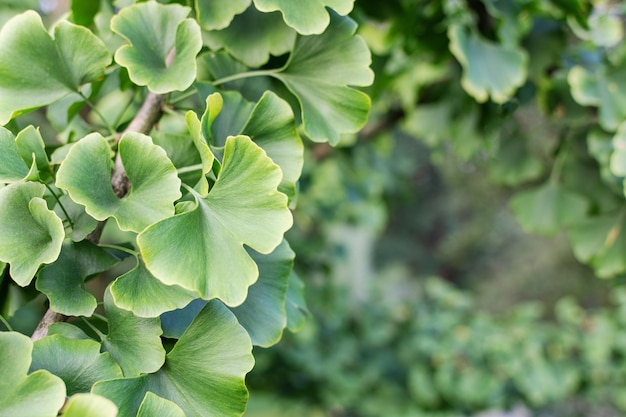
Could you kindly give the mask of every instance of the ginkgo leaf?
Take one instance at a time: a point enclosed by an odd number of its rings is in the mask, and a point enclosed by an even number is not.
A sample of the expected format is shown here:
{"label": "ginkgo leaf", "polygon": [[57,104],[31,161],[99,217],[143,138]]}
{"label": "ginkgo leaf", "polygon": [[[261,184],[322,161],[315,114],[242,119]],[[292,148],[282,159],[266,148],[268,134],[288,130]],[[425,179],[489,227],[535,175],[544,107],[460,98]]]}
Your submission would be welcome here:
{"label": "ginkgo leaf", "polygon": [[186,417],[181,408],[175,403],[158,396],[151,392],[147,392],[138,410],[137,417],[151,417],[155,416],[164,417]]}
{"label": "ginkgo leaf", "polygon": [[254,0],[255,7],[264,12],[280,11],[283,15],[286,23],[304,35],[321,34],[328,26],[331,19],[327,7],[342,15],[346,15],[353,9],[354,0],[303,0],[296,3],[289,0]]}
{"label": "ginkgo leaf", "polygon": [[137,259],[137,264],[133,269],[117,278],[112,284],[110,288],[111,294],[116,305],[123,309],[131,311],[136,315],[140,317],[157,317],[165,312],[185,307],[193,300],[200,296],[175,285],[169,286],[164,284],[153,276],[145,267],[141,261]]}
{"label": "ginkgo leaf", "polygon": [[222,112],[209,122],[206,112],[202,119],[202,126],[206,137],[212,137],[214,145],[221,146],[226,137],[239,134],[251,137],[256,144],[260,146],[275,163],[279,165],[283,173],[283,177],[279,189],[291,199],[295,197],[296,185],[301,173],[303,164],[303,144],[297,132],[295,121],[289,104],[270,91],[266,91],[256,104],[244,100],[238,92],[227,92],[223,93],[224,100]]}
{"label": "ginkgo leaf", "polygon": [[181,213],[152,225],[138,235],[137,242],[146,266],[154,276],[167,285],[176,285],[198,293],[203,299],[220,298],[231,307],[241,304],[246,297],[248,287],[258,278],[258,267],[244,249],[244,244],[261,253],[270,253],[281,243],[284,232],[292,226],[292,217],[287,205],[287,197],[276,189],[282,178],[280,168],[267,157],[264,151],[244,135],[227,139],[224,149],[223,165],[214,186],[205,197],[191,191],[195,203]]}
{"label": "ginkgo leaf", "polygon": [[32,357],[31,372],[41,369],[46,370],[59,377],[64,381],[68,395],[89,391],[95,382],[105,379],[119,378],[123,376],[120,368],[117,363],[113,360],[108,352],[100,353],[101,344],[93,340],[72,340],[59,335],[51,335],[35,342]]}
{"label": "ginkgo leaf", "polygon": [[234,17],[249,8],[252,0],[194,0],[196,16],[202,28],[210,31],[222,29],[228,27],[231,23]]}
{"label": "ginkgo leaf", "polygon": [[599,122],[602,127],[609,131],[614,131],[624,119],[626,116],[626,67],[601,67],[592,72],[580,66],[575,66],[568,72],[568,81],[570,85],[572,97],[581,105],[592,106],[598,107],[599,115]]}
{"label": "ginkgo leaf", "polygon": [[206,305],[168,354],[163,368],[155,374],[145,375],[135,378],[110,380],[98,382],[94,387],[93,392],[108,398],[115,402],[120,410],[119,417],[135,417],[148,391],[177,404],[182,409],[187,417],[239,417],[244,413],[248,398],[248,394],[244,380],[245,376],[253,367],[252,345],[246,331],[239,324],[233,314],[218,301],[212,301]]}
{"label": "ginkgo leaf", "polygon": [[153,373],[162,367],[165,357],[165,352],[160,339],[162,333],[159,318],[141,318],[136,316],[131,312],[118,308],[114,302],[108,287],[104,295],[104,306],[108,322],[108,332],[102,341],[103,348],[108,351],[119,365],[126,377],[133,377],[145,373]]}
{"label": "ginkgo leaf", "polygon": [[[194,145],[200,155],[202,170],[200,179],[196,187],[201,196],[206,196],[209,190],[209,185],[206,176],[212,169],[215,158],[208,145],[207,141],[202,132],[202,126],[200,121],[197,116],[193,111],[189,111],[186,115],[185,120]],[[222,99],[220,94],[214,94],[207,97],[206,104],[206,113],[213,115],[219,113],[222,107]]]}
{"label": "ginkgo leaf", "polygon": [[64,237],[64,231],[61,219],[52,211],[48,209],[46,202],[43,197],[46,187],[42,184],[29,182],[12,184],[0,190],[0,255],[0,261],[10,264],[10,275],[18,285],[25,286],[30,283],[41,264],[48,264],[54,262],[59,255]]}
{"label": "ginkgo leaf", "polygon": [[61,252],[56,262],[43,268],[39,274],[36,283],[36,288],[47,296],[50,301],[50,308],[58,313],[70,316],[91,316],[97,307],[97,300],[90,292],[85,289],[85,279],[91,276],[108,270],[117,264],[119,260],[95,245],[87,241],[76,243],[66,239],[63,245]]}
{"label": "ginkgo leaf", "polygon": [[450,50],[461,64],[464,70],[461,82],[464,89],[479,102],[485,102],[489,98],[497,103],[504,103],[510,101],[516,90],[524,84],[527,74],[527,64],[528,58],[523,50],[509,46],[494,43],[484,39],[477,34],[469,31],[458,25],[451,25],[448,30],[448,35],[450,39]]}
{"label": "ginkgo leaf", "polygon": [[61,417],[118,417],[118,410],[116,405],[111,401],[103,397],[93,394],[81,393],[73,395],[69,398],[64,408]]}
{"label": "ginkgo leaf", "polygon": [[304,283],[293,270],[290,275],[286,301],[287,327],[292,332],[298,331],[304,324],[311,315],[306,305],[306,301],[304,295]]}
{"label": "ginkgo leaf", "polygon": [[[211,49],[216,50],[224,49],[232,56],[250,67],[260,67],[269,61],[270,55],[279,56],[292,50],[296,37],[296,31],[285,24],[280,14],[276,13],[261,13],[255,7],[250,7],[243,13],[235,17],[231,24],[222,30],[203,32],[203,40]],[[254,30],[248,29],[254,26]]]}
{"label": "ginkgo leaf", "polygon": [[[196,56],[202,47],[201,31],[195,20],[187,18],[190,8],[175,4],[165,5],[152,1],[136,4],[122,9],[111,21],[111,29],[129,41],[129,45],[122,46],[115,54],[115,61],[128,69],[130,78],[135,84],[147,86],[151,92],[162,94],[177,90],[184,91],[194,82],[196,74]],[[168,58],[172,52],[173,60]]]}
{"label": "ginkgo leaf", "polygon": [[153,144],[150,137],[137,133],[130,132],[123,135],[118,144],[119,153],[131,186],[130,191],[122,198],[116,197],[111,185],[111,173],[113,162],[110,156],[110,148],[106,140],[97,133],[90,134],[76,143],[71,149],[57,172],[57,186],[67,191],[74,201],[85,206],[86,212],[99,221],[113,216],[121,229],[139,232],[152,223],[174,214],[174,201],[180,198],[180,182],[174,166],[163,149]]}
{"label": "ginkgo leaf", "polygon": [[517,218],[526,231],[547,235],[554,234],[562,227],[584,219],[589,206],[588,201],[579,195],[566,190],[555,181],[551,180],[537,188],[521,192],[515,195],[511,201],[511,207]]}
{"label": "ginkgo leaf", "polygon": [[45,144],[39,130],[31,126],[29,126],[19,132],[15,139],[15,142],[23,161],[26,165],[30,166],[34,163],[36,165],[39,177],[45,179],[51,177],[52,172],[48,158],[45,149]]}
{"label": "ginkgo leaf", "polygon": [[372,84],[374,75],[369,66],[371,62],[371,55],[363,39],[355,34],[357,24],[348,17],[342,17],[332,13],[331,23],[323,34],[312,36],[298,36],[293,50],[285,66],[278,71],[268,74],[280,80],[297,99],[301,107],[302,121],[306,134],[315,141],[338,144],[341,134],[354,133],[361,129],[366,122],[370,106],[370,100],[367,95],[348,86],[366,86]]}
{"label": "ginkgo leaf", "polygon": [[278,342],[287,323],[285,304],[290,273],[293,267],[294,253],[285,241],[270,254],[265,256],[253,252],[252,256],[259,268],[259,278],[255,284],[250,287],[247,298],[244,303],[232,310],[240,323],[248,332],[254,345],[268,347]]}
{"label": "ginkgo leaf", "polygon": [[32,416],[41,417],[56,417],[58,412],[65,402],[66,392],[64,383],[61,379],[45,370],[36,371],[27,375],[31,362],[31,353],[33,349],[33,343],[28,337],[16,332],[0,332],[0,362],[2,366],[2,378],[0,378],[0,417]]}
{"label": "ginkgo leaf", "polygon": [[0,126],[0,155],[2,155],[2,162],[0,165],[0,183],[10,183],[22,181],[29,175],[29,166],[25,164],[21,156],[13,134],[8,130]]}
{"label": "ginkgo leaf", "polygon": [[111,57],[104,43],[87,29],[62,20],[54,28],[54,39],[46,30],[39,15],[34,11],[28,11],[12,18],[0,29],[0,124],[5,124],[12,118],[36,108],[50,104],[69,94],[77,92],[82,85],[104,77],[104,68],[111,62]]}

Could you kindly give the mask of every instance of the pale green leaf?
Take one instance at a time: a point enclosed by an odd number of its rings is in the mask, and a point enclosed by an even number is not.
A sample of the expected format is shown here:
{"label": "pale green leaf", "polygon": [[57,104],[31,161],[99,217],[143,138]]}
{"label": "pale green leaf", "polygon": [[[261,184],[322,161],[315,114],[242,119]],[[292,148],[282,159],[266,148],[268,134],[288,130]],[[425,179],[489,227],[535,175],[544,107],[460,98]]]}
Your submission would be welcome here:
{"label": "pale green leaf", "polygon": [[295,332],[299,330],[304,325],[306,321],[311,315],[307,307],[305,297],[304,284],[294,271],[292,270],[289,280],[286,303],[287,326],[290,331]]}
{"label": "pale green leaf", "polygon": [[125,133],[118,144],[120,157],[131,185],[130,191],[121,199],[116,196],[111,186],[111,173],[113,162],[110,156],[110,148],[107,142],[101,135],[94,133],[83,138],[73,146],[57,172],[57,186],[67,191],[74,201],[85,206],[87,213],[99,221],[113,216],[122,230],[139,232],[152,223],[174,214],[174,201],[180,198],[180,183],[175,168],[163,149],[153,144],[150,137],[137,133]]}
{"label": "pale green leaf", "polygon": [[461,82],[464,89],[479,102],[486,102],[488,98],[497,103],[504,103],[511,100],[517,89],[523,85],[526,79],[528,57],[523,50],[509,46],[494,43],[482,38],[481,36],[458,25],[451,25],[448,30],[448,35],[450,39],[450,50],[461,64],[464,70]]}
{"label": "pale green leaf", "polygon": [[45,149],[45,144],[39,130],[31,126],[29,126],[18,133],[15,142],[23,161],[30,166],[34,162],[38,171],[39,177],[45,179],[51,177],[52,172],[48,158]]}
{"label": "pale green leaf", "polygon": [[340,15],[346,15],[353,9],[354,0],[303,0],[296,2],[289,0],[254,0],[255,7],[264,12],[280,11],[283,15],[285,22],[303,35],[321,34],[330,24],[331,18],[326,7],[332,9]]}
{"label": "pale green leaf", "polygon": [[330,25],[323,34],[312,36],[298,36],[293,50],[286,65],[279,71],[270,74],[282,81],[289,91],[297,97],[301,108],[302,122],[306,133],[312,140],[321,142],[327,141],[334,145],[339,142],[341,134],[354,133],[361,129],[366,122],[370,106],[370,100],[367,95],[348,86],[367,86],[373,82],[373,73],[370,68],[371,56],[366,44],[361,37],[355,35],[356,23],[349,18],[338,16],[333,13]]}
{"label": "pale green leaf", "polygon": [[229,26],[235,16],[245,11],[251,5],[251,0],[194,0],[196,16],[202,28],[208,30],[217,30],[225,28]]}
{"label": "pale green leaf", "polygon": [[224,49],[231,55],[250,67],[260,67],[269,61],[270,55],[279,56],[291,51],[296,37],[296,32],[285,24],[279,13],[261,13],[255,7],[250,7],[243,13],[235,17],[231,24],[222,30],[216,31],[203,32],[203,40],[211,49],[216,50]]}
{"label": "pale green leaf", "polygon": [[233,314],[216,299],[205,306],[169,353],[162,369],[156,374],[141,376],[137,378],[102,381],[94,386],[93,392],[113,400],[120,409],[119,417],[135,417],[145,396],[149,391],[178,405],[184,412],[187,417],[239,417],[244,413],[248,398],[248,394],[244,380],[246,373],[252,369],[254,362],[251,352],[252,346],[247,333],[238,323]]}
{"label": "pale green leaf", "polygon": [[285,304],[290,273],[293,267],[294,253],[285,240],[270,254],[265,256],[254,252],[252,256],[259,268],[259,278],[256,283],[249,288],[248,295],[244,303],[232,310],[240,323],[248,332],[254,345],[268,347],[278,342],[287,323]]}
{"label": "pale green leaf", "polygon": [[54,28],[54,39],[46,30],[39,15],[32,10],[14,17],[0,29],[0,124],[5,124],[13,117],[36,108],[50,104],[69,94],[77,92],[82,85],[104,77],[104,68],[110,64],[111,57],[105,45],[87,29],[61,20]]}
{"label": "pale green leaf", "polygon": [[140,260],[137,260],[137,265],[128,272],[116,279],[112,284],[110,290],[114,301],[117,306],[123,309],[131,311],[136,315],[140,317],[157,317],[165,312],[185,307],[186,305],[200,296],[177,286],[167,286],[157,279],[148,271]]}
{"label": "pale green leaf", "polygon": [[2,364],[2,378],[0,378],[0,417],[14,417],[18,416],[39,417],[56,417],[58,412],[65,402],[66,392],[64,384],[62,380],[46,371],[40,370],[27,375],[31,360],[31,353],[34,345],[28,337],[16,332],[0,332],[0,364]]}
{"label": "pale green leaf", "polygon": [[186,417],[181,408],[173,402],[158,396],[151,392],[147,392],[138,410],[137,417],[152,417],[156,416],[161,417]]}
{"label": "pale green leaf", "polygon": [[100,380],[118,378],[123,377],[122,372],[117,363],[113,360],[108,352],[100,353],[101,344],[93,340],[81,340],[69,339],[59,335],[50,335],[35,342],[32,357],[31,372],[42,369],[46,370],[59,377],[64,381],[68,395],[83,392],[88,392],[95,383]]}
{"label": "pale green leaf", "polygon": [[61,252],[56,262],[43,268],[39,274],[36,283],[36,288],[47,296],[50,301],[50,308],[58,313],[70,316],[91,316],[97,307],[96,299],[85,287],[85,279],[91,276],[108,270],[120,262],[107,252],[88,241],[84,241],[76,243],[67,239],[63,245]]}
{"label": "pale green leaf", "polygon": [[48,336],[59,335],[67,339],[80,340],[92,340],[83,330],[76,326],[76,325],[64,322],[56,322],[51,325],[48,330]]}
{"label": "pale green leaf", "polygon": [[[206,176],[212,169],[215,158],[208,145],[207,138],[203,135],[201,123],[196,114],[191,110],[186,113],[185,120],[194,145],[199,153],[201,161],[201,177],[196,187],[201,196],[206,196],[209,190],[209,185]],[[213,94],[207,97],[206,104],[206,113],[210,115],[214,118],[221,109],[223,104],[221,95],[217,94]]]}
{"label": "pale green leaf", "polygon": [[621,177],[626,177],[626,123],[621,123],[612,139],[612,143],[614,151],[611,155],[609,164],[611,173],[616,176]]}
{"label": "pale green leaf", "polygon": [[121,368],[125,377],[133,377],[145,373],[153,373],[162,367],[165,357],[165,352],[160,339],[162,333],[159,318],[141,318],[128,311],[120,309],[115,304],[108,288],[104,296],[104,305],[108,322],[108,333],[102,342],[104,349],[109,352]]}
{"label": "pale green leaf", "polygon": [[562,227],[584,219],[589,206],[588,201],[579,195],[566,190],[555,181],[550,181],[537,188],[521,192],[515,195],[511,201],[511,207],[518,220],[526,231],[536,233],[548,235],[556,233]]}
{"label": "pale green leaf", "polygon": [[117,406],[111,401],[101,396],[93,394],[82,393],[80,394],[75,394],[68,399],[63,411],[62,417],[117,417],[118,413]]}
{"label": "pale green leaf", "polygon": [[0,126],[0,183],[10,183],[22,181],[29,175],[29,167],[22,159],[13,134],[8,130]]}
{"label": "pale green leaf", "polygon": [[[195,58],[202,46],[201,30],[195,20],[186,18],[191,9],[175,4],[165,5],[152,1],[140,3],[123,9],[110,21],[112,30],[125,38],[130,44],[122,47],[115,53],[115,61],[128,69],[131,80],[137,84],[147,86],[150,91],[161,94],[177,90],[183,91],[193,84],[196,74],[196,65]],[[168,58],[172,52],[173,60]]]}
{"label": "pale green leaf", "polygon": [[43,197],[45,190],[45,186],[37,183],[16,183],[0,189],[0,254],[0,261],[10,264],[10,274],[18,285],[25,286],[30,283],[40,265],[54,262],[59,255],[64,237],[64,231],[62,222],[53,211],[49,210]]}
{"label": "pale green leaf", "polygon": [[284,232],[292,226],[292,218],[287,206],[287,197],[276,190],[282,178],[280,168],[267,157],[264,151],[245,136],[227,138],[224,150],[223,164],[217,180],[208,195],[204,197],[192,191],[195,202],[190,209],[152,225],[138,235],[137,242],[146,266],[154,276],[167,285],[178,285],[188,290],[198,292],[203,299],[220,298],[230,306],[236,306],[244,301],[249,286],[256,281],[258,274],[257,266],[244,249],[244,244],[261,253],[270,253],[281,243]]}

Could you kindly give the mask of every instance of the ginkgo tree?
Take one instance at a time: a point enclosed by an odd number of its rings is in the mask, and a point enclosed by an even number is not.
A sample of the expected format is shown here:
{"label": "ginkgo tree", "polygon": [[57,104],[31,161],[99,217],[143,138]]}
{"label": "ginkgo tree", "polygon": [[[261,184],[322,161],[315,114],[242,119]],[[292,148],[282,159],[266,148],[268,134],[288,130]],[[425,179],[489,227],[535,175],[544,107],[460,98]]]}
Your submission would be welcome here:
{"label": "ginkgo tree", "polygon": [[[5,11],[0,38],[0,329],[0,416],[130,417],[141,416],[241,416],[249,399],[244,377],[254,367],[253,347],[277,344],[285,328],[296,330],[306,318],[302,284],[293,271],[294,254],[283,236],[292,224],[291,210],[297,199],[297,183],[303,163],[303,137],[335,145],[343,135],[355,133],[365,124],[370,105],[369,97],[355,88],[371,84],[370,53],[349,16],[354,0],[236,0],[155,1],[73,0],[65,14],[53,23],[34,10],[20,10],[31,3],[11,3]],[[29,304],[42,313],[34,331],[18,331],[21,308]]]}

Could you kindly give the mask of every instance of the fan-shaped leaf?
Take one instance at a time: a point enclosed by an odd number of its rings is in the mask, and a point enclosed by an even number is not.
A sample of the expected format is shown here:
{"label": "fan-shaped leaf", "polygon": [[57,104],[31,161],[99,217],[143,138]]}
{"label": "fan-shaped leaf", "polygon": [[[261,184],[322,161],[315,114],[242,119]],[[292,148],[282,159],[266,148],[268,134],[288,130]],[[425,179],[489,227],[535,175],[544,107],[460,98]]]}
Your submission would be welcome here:
{"label": "fan-shaped leaf", "polygon": [[45,186],[37,183],[16,183],[0,189],[0,254],[0,260],[10,264],[10,274],[18,285],[25,286],[30,283],[40,265],[54,262],[59,255],[64,237],[64,231],[62,222],[53,211],[49,210],[43,197],[45,190]]}
{"label": "fan-shaped leaf", "polygon": [[150,137],[137,133],[126,133],[119,142],[119,153],[132,187],[124,198],[118,198],[113,191],[111,184],[111,172],[113,165],[110,155],[110,146],[100,134],[90,134],[78,142],[72,147],[57,173],[57,186],[67,191],[73,200],[85,206],[87,212],[97,220],[104,220],[113,216],[121,229],[139,232],[152,223],[175,214],[173,202],[181,196],[179,189],[180,185],[176,170],[163,149],[153,144]]}
{"label": "fan-shaped leaf", "polygon": [[111,62],[111,57],[105,45],[87,29],[62,20],[54,27],[54,39],[48,34],[38,14],[32,10],[14,17],[5,24],[0,31],[0,124],[6,124],[11,118],[35,108],[50,104],[67,95],[78,91],[80,86],[103,77],[105,67]]}
{"label": "fan-shaped leaf", "polygon": [[118,414],[118,410],[113,402],[103,397],[93,394],[81,393],[83,394],[76,394],[69,398],[63,412],[62,417],[116,417]]}
{"label": "fan-shaped leaf", "polygon": [[0,183],[10,183],[22,181],[29,176],[29,167],[22,159],[13,134],[8,130],[0,126]]}
{"label": "fan-shaped leaf", "polygon": [[238,323],[234,315],[218,301],[212,301],[205,306],[167,356],[166,363],[158,373],[135,378],[101,381],[94,386],[93,392],[113,400],[120,409],[119,417],[135,417],[138,410],[147,392],[152,392],[161,397],[176,403],[184,412],[187,417],[240,417],[245,410],[248,396],[244,381],[246,373],[251,370],[254,362],[251,352],[252,346],[247,333]]}
{"label": "fan-shaped leaf", "polygon": [[31,353],[33,349],[33,344],[29,338],[19,333],[13,332],[0,332],[0,362],[2,366],[2,378],[0,378],[0,417],[32,416],[37,417],[56,417],[59,410],[65,402],[66,391],[62,380],[46,371],[40,370],[27,375],[31,360]]}
{"label": "fan-shaped leaf", "polygon": [[255,7],[264,12],[279,11],[283,14],[285,22],[303,35],[320,34],[327,28],[331,20],[327,7],[331,8],[340,15],[345,15],[352,11],[354,0],[303,0],[296,2],[288,0],[254,0]]}
{"label": "fan-shaped leaf", "polygon": [[[195,57],[202,47],[201,31],[195,20],[186,18],[191,9],[176,4],[165,5],[152,1],[148,1],[124,8],[111,21],[112,30],[127,39],[130,44],[122,47],[115,54],[115,61],[128,69],[131,80],[139,85],[146,85],[150,91],[161,94],[177,90],[185,90],[193,83],[196,73]],[[174,53],[171,63],[167,56]]]}
{"label": "fan-shaped leaf", "polygon": [[137,417],[151,417],[155,416],[164,417],[186,417],[181,408],[173,402],[158,396],[151,392],[147,392],[138,410]]}
{"label": "fan-shaped leaf", "polygon": [[138,245],[147,267],[153,275],[167,285],[178,285],[186,289],[198,292],[204,299],[219,298],[232,307],[241,304],[246,297],[247,289],[258,277],[258,267],[244,249],[244,243],[260,253],[268,253],[281,243],[284,232],[291,227],[292,221],[285,195],[276,190],[282,176],[280,170],[250,138],[243,136],[229,138],[225,143],[223,164],[216,182],[206,198],[192,191],[195,202],[192,208],[148,227],[137,238]]}
{"label": "fan-shaped leaf", "polygon": [[245,11],[251,5],[251,0],[194,0],[196,15],[199,22],[203,29],[210,30],[217,30],[225,28],[229,26],[235,16]]}

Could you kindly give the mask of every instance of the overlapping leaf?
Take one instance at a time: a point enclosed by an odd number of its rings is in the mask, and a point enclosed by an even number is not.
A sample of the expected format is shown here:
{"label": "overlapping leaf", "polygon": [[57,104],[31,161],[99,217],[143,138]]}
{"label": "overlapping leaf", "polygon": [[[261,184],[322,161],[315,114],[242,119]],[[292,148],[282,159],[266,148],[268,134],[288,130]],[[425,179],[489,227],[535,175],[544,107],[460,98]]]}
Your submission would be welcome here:
{"label": "overlapping leaf", "polygon": [[88,392],[95,383],[100,380],[118,378],[123,377],[122,372],[117,363],[113,360],[108,352],[100,353],[101,344],[93,340],[72,340],[59,335],[51,335],[35,342],[32,357],[31,372],[42,369],[46,370],[59,377],[64,381],[68,395],[83,392]]}
{"label": "overlapping leaf", "polygon": [[31,361],[31,353],[33,349],[33,344],[29,338],[19,333],[13,332],[0,332],[0,362],[2,366],[2,378],[0,378],[0,417],[32,416],[43,417],[56,417],[59,410],[64,405],[66,393],[63,381],[47,371],[39,370],[27,375]]}
{"label": "overlapping leaf", "polygon": [[30,176],[30,170],[28,165],[26,165],[22,159],[13,134],[8,130],[0,126],[0,183],[9,183],[18,182],[23,180]]}
{"label": "overlapping leaf", "polygon": [[[165,5],[152,1],[148,1],[124,8],[111,21],[112,30],[127,39],[130,44],[122,47],[115,54],[115,61],[128,69],[131,80],[139,85],[146,85],[150,91],[161,94],[177,90],[186,90],[193,82],[196,75],[196,65],[195,58],[202,46],[201,31],[195,20],[186,18],[191,9],[176,4]],[[173,53],[173,60],[167,57]]]}
{"label": "overlapping leaf", "polygon": [[95,274],[106,271],[116,265],[120,261],[100,248],[86,241],[76,243],[68,240],[63,243],[61,252],[56,262],[42,269],[37,279],[36,286],[38,290],[47,295],[52,310],[58,313],[70,316],[91,316],[97,307],[97,300],[90,292],[85,289],[85,279]]}
{"label": "overlapping leaf", "polygon": [[67,191],[73,200],[85,206],[87,213],[99,221],[113,216],[121,229],[139,232],[152,223],[175,214],[173,202],[180,197],[180,183],[174,166],[163,149],[153,144],[149,137],[138,133],[126,133],[119,142],[119,153],[132,187],[124,198],[118,198],[113,191],[111,184],[111,171],[113,167],[110,146],[100,134],[91,134],[81,140],[72,147],[57,173],[57,186]]}
{"label": "overlapping leaf", "polygon": [[451,25],[448,30],[451,51],[464,68],[464,72],[461,82],[465,90],[479,102],[485,102],[489,98],[497,103],[503,103],[509,101],[516,91],[526,80],[528,57],[522,50],[508,46],[493,43],[481,38],[477,33],[469,32],[460,25]]}
{"label": "overlapping leaf", "polygon": [[304,284],[294,271],[292,270],[290,275],[286,303],[285,303],[287,318],[287,328],[294,332],[301,328],[310,316],[310,313],[306,305],[306,301],[304,295]]}
{"label": "overlapping leaf", "polygon": [[120,409],[119,417],[135,417],[141,403],[145,401],[146,393],[151,392],[175,403],[182,409],[187,417],[239,417],[245,411],[248,395],[244,380],[246,373],[251,370],[254,362],[251,352],[252,346],[246,331],[238,324],[235,316],[218,301],[214,301],[207,304],[168,354],[165,364],[158,373],[134,378],[103,381],[96,384],[92,392],[113,400]]}
{"label": "overlapping leaf", "polygon": [[[271,55],[278,56],[289,52],[294,44],[296,33],[293,29],[286,25],[280,15],[276,13],[261,13],[255,7],[250,7],[243,13],[235,17],[231,24],[222,30],[203,33],[203,40],[213,50],[225,49],[231,55],[250,67],[259,67],[267,63]],[[250,30],[251,26],[255,30]]]}
{"label": "overlapping leaf", "polygon": [[258,267],[244,249],[244,244],[261,253],[268,253],[281,243],[284,232],[291,227],[292,219],[287,206],[287,197],[276,189],[282,178],[280,168],[267,157],[262,149],[245,136],[230,137],[225,143],[223,164],[217,180],[209,193],[204,197],[192,191],[195,203],[180,214],[163,220],[149,227],[138,235],[137,242],[146,265],[152,274],[167,285],[176,285],[199,293],[203,299],[220,298],[229,306],[240,305],[246,297],[248,287],[258,278]]}
{"label": "overlapping leaf", "polygon": [[82,394],[76,394],[69,398],[64,408],[62,417],[117,417],[118,413],[117,412],[118,410],[114,403],[103,397],[92,394],[80,393]]}
{"label": "overlapping leaf", "polygon": [[165,352],[160,339],[162,332],[158,318],[141,318],[134,315],[130,312],[119,308],[115,304],[108,288],[104,296],[104,305],[108,322],[108,333],[102,341],[103,346],[111,355],[120,366],[125,377],[133,377],[145,373],[156,372],[163,364],[165,357]]}
{"label": "overlapping leaf", "polygon": [[283,14],[285,22],[303,35],[321,34],[328,26],[331,20],[327,7],[331,8],[340,15],[346,15],[352,10],[353,6],[354,0],[303,0],[296,3],[289,0],[254,0],[255,7],[264,12],[279,11]]}
{"label": "overlapping leaf", "polygon": [[151,417],[155,416],[164,417],[186,417],[184,413],[179,406],[175,403],[158,396],[151,392],[147,392],[138,410],[137,417]]}
{"label": "overlapping leaf", "polygon": [[225,28],[231,25],[233,18],[237,15],[244,12],[251,5],[251,0],[194,0],[196,15],[197,19],[204,30],[217,30]]}
{"label": "overlapping leaf", "polygon": [[332,13],[330,26],[323,34],[312,36],[298,36],[293,50],[286,65],[279,71],[271,74],[282,81],[285,85],[297,98],[301,107],[303,125],[308,136],[315,141],[327,141],[333,144],[338,143],[341,134],[357,132],[365,124],[370,106],[370,98],[365,94],[348,86],[369,86],[373,80],[373,73],[369,67],[371,60],[370,53],[363,39],[355,35],[356,23],[347,17],[342,17]]}
{"label": "overlapping leaf", "polygon": [[0,260],[9,264],[11,276],[18,285],[25,286],[30,283],[40,265],[54,262],[59,255],[64,237],[64,231],[62,222],[53,211],[49,210],[43,197],[45,190],[45,186],[38,183],[16,183],[0,189],[0,245]]}
{"label": "overlapping leaf", "polygon": [[14,17],[4,25],[0,31],[0,124],[6,124],[11,118],[35,108],[50,104],[63,97],[79,90],[80,86],[103,77],[105,67],[109,65],[111,57],[105,45],[87,29],[62,20],[54,27],[54,39],[48,34],[38,14],[32,10]]}

